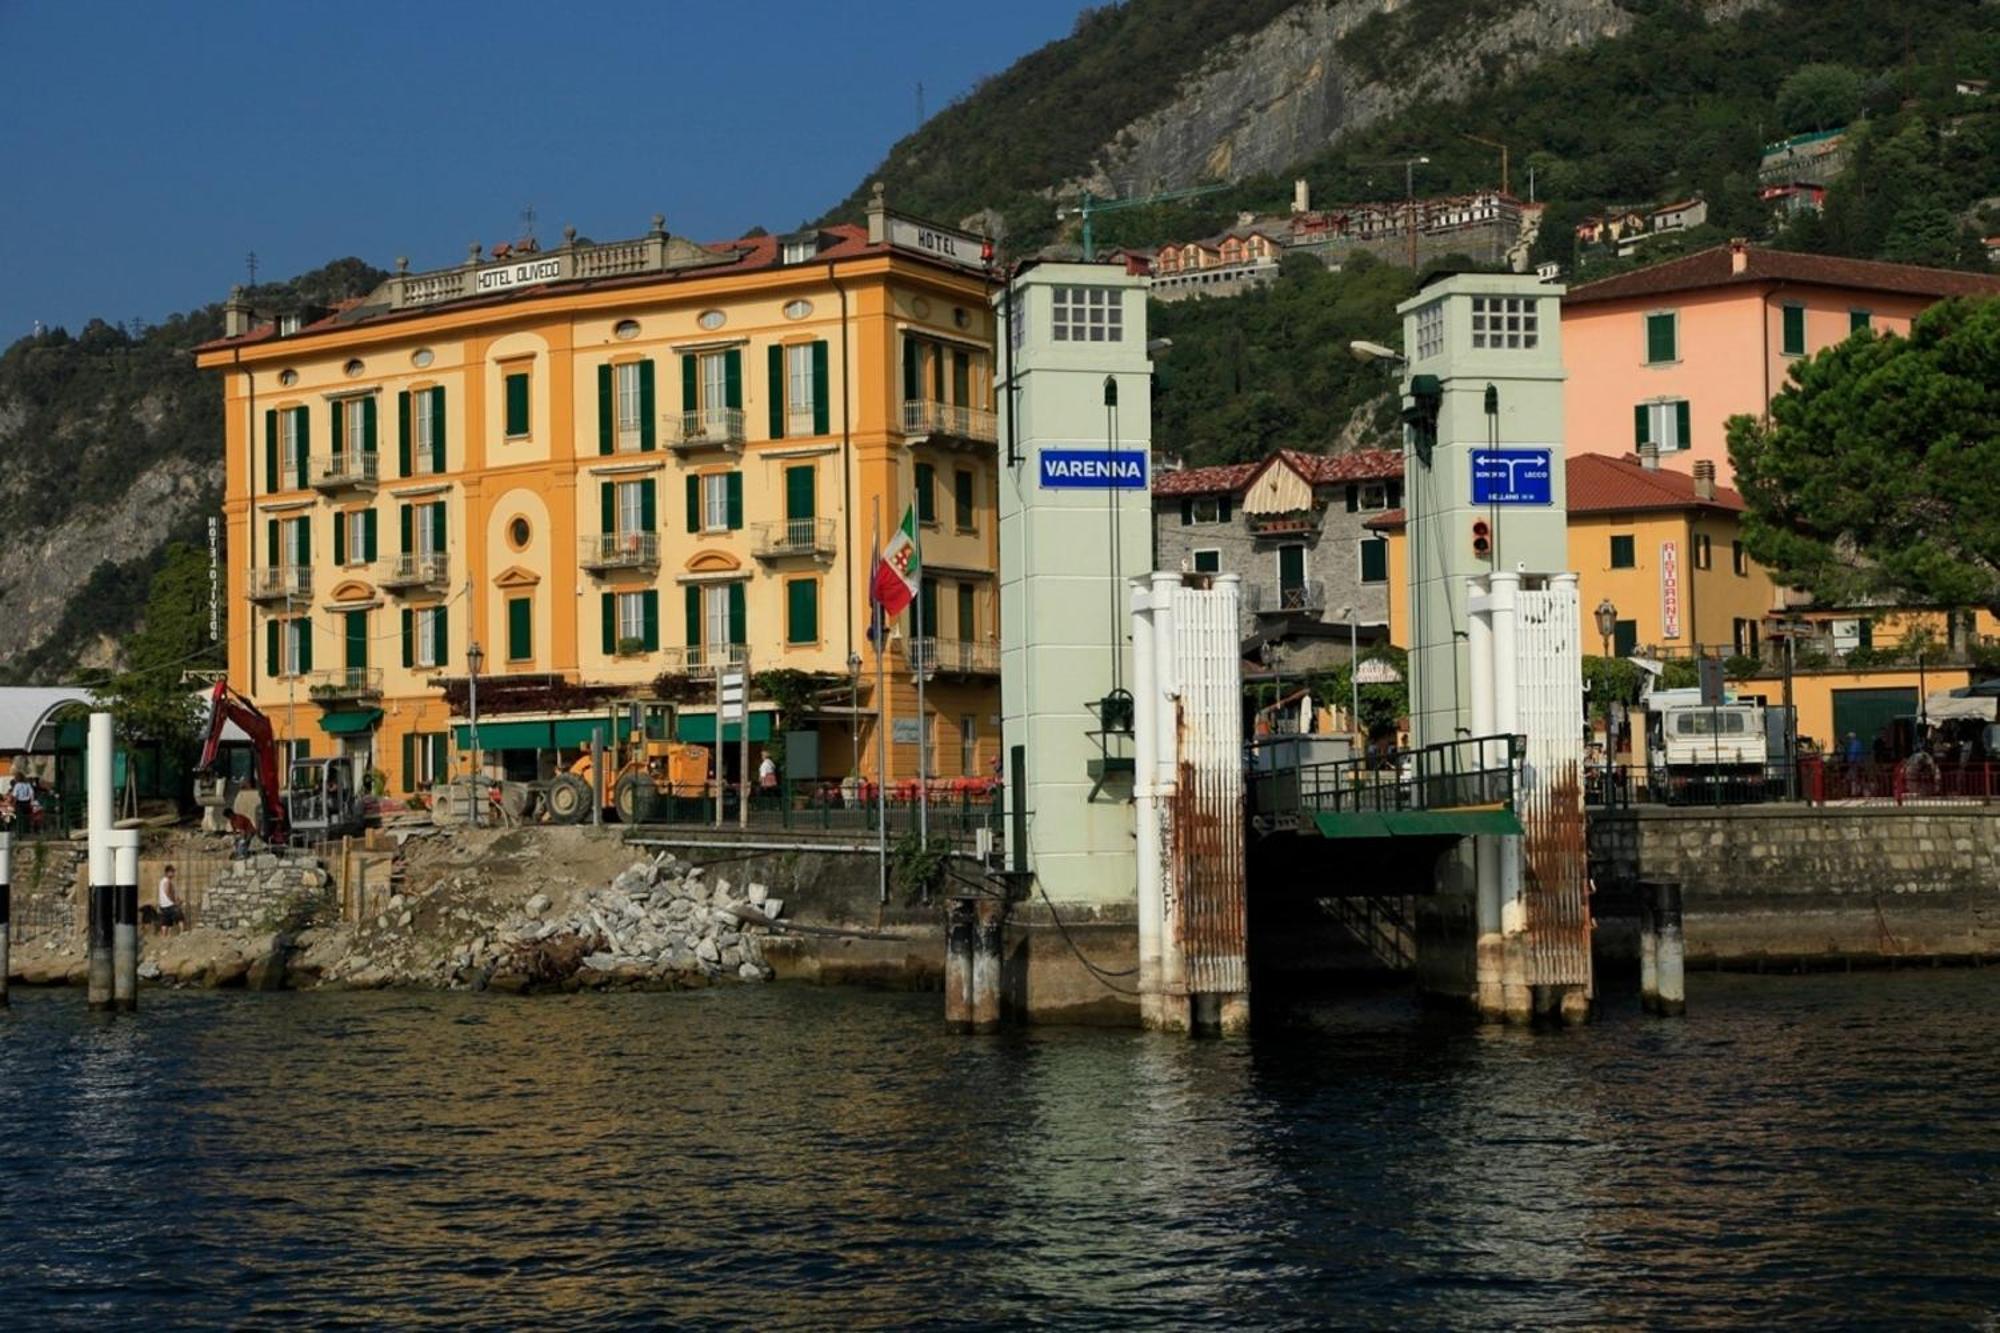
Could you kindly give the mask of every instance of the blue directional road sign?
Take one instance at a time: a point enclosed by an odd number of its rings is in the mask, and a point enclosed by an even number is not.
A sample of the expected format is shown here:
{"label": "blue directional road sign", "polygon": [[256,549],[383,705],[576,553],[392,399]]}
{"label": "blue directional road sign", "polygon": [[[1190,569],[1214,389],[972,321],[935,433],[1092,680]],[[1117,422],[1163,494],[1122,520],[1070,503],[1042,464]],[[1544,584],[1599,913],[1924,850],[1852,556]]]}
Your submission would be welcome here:
{"label": "blue directional road sign", "polygon": [[1552,450],[1548,448],[1522,449],[1475,449],[1471,451],[1471,502],[1475,505],[1548,505],[1552,503]]}

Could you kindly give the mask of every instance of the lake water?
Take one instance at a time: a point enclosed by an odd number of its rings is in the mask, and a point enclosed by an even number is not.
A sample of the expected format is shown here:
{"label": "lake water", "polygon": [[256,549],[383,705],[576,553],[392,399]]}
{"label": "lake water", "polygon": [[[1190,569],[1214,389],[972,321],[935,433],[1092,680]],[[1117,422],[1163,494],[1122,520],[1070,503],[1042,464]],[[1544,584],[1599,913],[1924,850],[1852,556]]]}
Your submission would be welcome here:
{"label": "lake water", "polygon": [[92,1018],[79,991],[19,991],[0,1021],[0,1301],[7,1327],[890,1325],[1585,1327],[1816,1323],[2000,1327],[2000,970],[1799,978],[1691,977],[1688,1021],[1644,1020],[1628,996],[1587,1030],[1529,1035],[1424,1018],[1402,998],[1333,1001],[1239,1043],[1051,1029],[978,1040],[942,1036],[938,998],[795,988],[519,999],[468,995],[155,993],[137,1019]]}

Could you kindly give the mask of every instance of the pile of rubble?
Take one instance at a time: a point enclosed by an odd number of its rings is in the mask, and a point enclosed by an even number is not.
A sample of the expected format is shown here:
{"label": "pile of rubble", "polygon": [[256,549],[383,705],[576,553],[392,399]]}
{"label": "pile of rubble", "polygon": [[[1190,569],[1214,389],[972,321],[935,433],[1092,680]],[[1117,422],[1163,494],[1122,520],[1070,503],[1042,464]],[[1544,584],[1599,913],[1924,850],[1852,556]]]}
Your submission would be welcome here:
{"label": "pile of rubble", "polygon": [[703,984],[723,979],[763,982],[773,974],[763,957],[761,942],[785,908],[761,883],[739,888],[723,877],[710,882],[704,870],[664,852],[651,862],[637,862],[616,876],[608,887],[588,889],[567,911],[553,911],[549,895],[538,893],[488,938],[474,939],[454,953],[448,962],[453,981],[504,990],[556,987]]}

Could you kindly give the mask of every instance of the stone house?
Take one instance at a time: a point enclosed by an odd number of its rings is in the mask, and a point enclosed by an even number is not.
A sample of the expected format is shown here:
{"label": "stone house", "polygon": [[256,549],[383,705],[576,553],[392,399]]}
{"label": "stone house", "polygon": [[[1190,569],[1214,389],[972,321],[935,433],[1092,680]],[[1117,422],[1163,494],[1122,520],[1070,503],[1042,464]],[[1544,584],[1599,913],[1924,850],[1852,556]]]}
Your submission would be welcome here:
{"label": "stone house", "polygon": [[1155,568],[1241,575],[1243,586],[1241,631],[1247,654],[1259,653],[1267,663],[1305,669],[1345,659],[1352,625],[1361,641],[1374,644],[1386,636],[1388,621],[1388,542],[1365,527],[1367,519],[1400,507],[1404,463],[1400,451],[1370,449],[1332,457],[1284,449],[1259,462],[1162,472],[1154,478]]}

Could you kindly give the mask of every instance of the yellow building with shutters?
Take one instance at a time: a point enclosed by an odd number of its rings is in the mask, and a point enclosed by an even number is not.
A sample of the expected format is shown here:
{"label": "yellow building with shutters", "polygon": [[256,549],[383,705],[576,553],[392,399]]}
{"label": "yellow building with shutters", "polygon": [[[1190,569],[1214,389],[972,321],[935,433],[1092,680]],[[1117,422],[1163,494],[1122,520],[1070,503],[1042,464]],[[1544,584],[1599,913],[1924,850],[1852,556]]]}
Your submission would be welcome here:
{"label": "yellow building with shutters", "polygon": [[[892,214],[877,195],[865,223],[700,246],[655,226],[630,242],[505,246],[435,273],[399,270],[370,296],[333,309],[261,314],[232,294],[222,338],[199,349],[199,364],[223,377],[230,682],[262,707],[294,752],[357,754],[396,793],[419,793],[469,764],[468,647],[479,645],[479,741],[485,771],[532,780],[575,757],[596,725],[624,727],[632,714],[698,743],[715,740],[714,678],[722,666],[743,663],[752,675],[751,764],[783,726],[788,778],[877,778],[877,728],[885,729],[891,782],[916,776],[920,739],[937,778],[987,775],[999,750],[996,471],[991,260],[979,239]],[[924,636],[908,614],[892,627],[878,692],[868,599],[872,554],[912,504],[921,517]],[[925,713],[916,713],[916,671],[925,672]]]}

